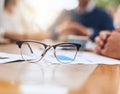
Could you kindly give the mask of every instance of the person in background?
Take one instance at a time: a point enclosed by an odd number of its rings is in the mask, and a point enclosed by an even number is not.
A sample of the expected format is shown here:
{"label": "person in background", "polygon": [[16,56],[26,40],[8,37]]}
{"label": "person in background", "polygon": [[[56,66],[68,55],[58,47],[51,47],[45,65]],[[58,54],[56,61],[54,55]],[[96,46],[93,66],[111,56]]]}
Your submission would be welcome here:
{"label": "person in background", "polygon": [[0,32],[1,36],[0,34],[1,40],[2,38],[5,39],[20,40],[27,39],[42,40],[48,38],[49,38],[50,35],[48,33],[44,32],[42,32],[38,27],[37,29],[33,26],[26,22],[26,21],[23,16],[21,12],[17,7],[17,6],[19,2],[19,0],[5,0],[4,5],[4,9],[2,14],[1,27],[2,28]]}
{"label": "person in background", "polygon": [[117,29],[112,32],[106,31],[102,31],[98,37],[96,37],[95,41],[97,46],[96,47],[95,51],[100,54],[103,55],[113,58],[118,59],[120,59],[120,41],[119,43],[120,39],[120,29]]}
{"label": "person in background", "polygon": [[[79,2],[79,6],[77,8],[70,11],[64,11],[61,15],[63,16],[60,16],[52,28],[53,28],[53,27],[59,31],[61,31],[61,34],[73,34],[78,35],[89,36],[94,42],[94,38],[99,34],[101,30],[114,30],[113,21],[112,17],[103,9],[99,7],[96,6],[93,0],[78,0]],[[50,29],[52,30],[54,29]]]}

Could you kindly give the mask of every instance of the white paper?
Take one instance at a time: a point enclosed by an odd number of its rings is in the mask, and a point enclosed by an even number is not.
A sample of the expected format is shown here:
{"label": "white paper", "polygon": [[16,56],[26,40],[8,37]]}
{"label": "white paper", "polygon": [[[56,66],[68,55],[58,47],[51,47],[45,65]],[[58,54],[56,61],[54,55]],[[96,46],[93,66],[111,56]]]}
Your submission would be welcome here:
{"label": "white paper", "polygon": [[[78,53],[75,60],[72,62],[70,63],[73,64],[120,64],[120,60],[114,59],[107,57],[99,55],[94,53],[82,51],[78,52]],[[54,53],[50,51],[46,57],[44,58],[47,60],[51,62],[52,63],[61,63],[57,61],[58,60],[54,57],[55,56],[50,53]],[[72,51],[68,53],[64,53],[66,57],[67,54],[68,55],[72,55]]]}
{"label": "white paper", "polygon": [[82,62],[80,63],[91,64],[120,64],[120,60],[114,59],[107,57],[99,55],[94,53],[88,52],[79,52],[77,56],[76,60]]}
{"label": "white paper", "polygon": [[[114,59],[99,55],[94,53],[81,51],[79,52],[78,53],[74,61],[72,62],[69,63],[71,64],[120,64],[120,60]],[[0,64],[12,62],[20,60],[23,60],[21,56],[21,55],[12,54],[4,53],[0,53],[0,57],[5,58],[7,59],[0,59]],[[49,62],[54,64],[55,63],[59,64],[61,62],[58,62],[58,61],[53,54],[53,50],[51,50],[47,52],[44,58],[46,60]],[[74,54],[72,52],[72,51],[68,52],[63,53],[66,55],[65,56]],[[29,58],[30,60],[30,57]]]}
{"label": "white paper", "polygon": [[[0,53],[0,64],[2,64],[16,61],[21,60],[23,60],[21,56],[21,55],[12,54],[4,53]],[[3,58],[3,59],[2,60],[2,58]]]}

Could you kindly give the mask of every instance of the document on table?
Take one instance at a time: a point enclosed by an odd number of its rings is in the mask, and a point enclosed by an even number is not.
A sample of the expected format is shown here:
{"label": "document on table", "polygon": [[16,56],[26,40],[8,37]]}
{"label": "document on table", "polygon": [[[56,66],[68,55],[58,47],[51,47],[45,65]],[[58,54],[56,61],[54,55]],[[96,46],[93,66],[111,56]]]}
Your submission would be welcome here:
{"label": "document on table", "polygon": [[[78,53],[75,60],[69,64],[120,64],[120,60],[114,59],[107,57],[99,55],[94,53],[82,51],[78,52]],[[12,62],[17,61],[22,61],[23,60],[21,56],[22,55],[12,54],[4,53],[0,53],[0,64]],[[61,62],[58,62],[54,55],[50,53],[53,53],[53,50],[49,50],[51,51],[48,51],[48,53],[46,53],[45,57],[43,58],[49,62],[55,64],[53,63],[57,63],[57,64]],[[66,53],[65,54],[65,58],[68,54],[68,56],[73,54],[73,52],[71,51]],[[29,55],[28,58],[29,59],[30,59]],[[62,57],[64,57],[63,55]]]}
{"label": "document on table", "polygon": [[120,60],[114,59],[107,57],[99,55],[94,53],[88,52],[79,52],[77,56],[76,61],[80,61],[81,63],[92,64],[120,64]]}
{"label": "document on table", "polygon": [[2,53],[1,51],[0,56],[0,64],[9,63],[9,62],[13,62],[21,60],[23,60],[21,56],[21,55],[14,54]]}
{"label": "document on table", "polygon": [[[120,60],[114,59],[107,57],[103,56],[90,52],[81,51],[79,52],[78,53],[75,60],[72,62],[70,63],[73,64],[120,64]],[[49,54],[48,54],[45,59],[46,59],[52,62],[53,63],[59,63],[53,55]],[[72,51],[66,54],[65,52],[65,56],[67,56],[67,54],[70,55],[72,55]],[[51,53],[50,51],[49,53]]]}

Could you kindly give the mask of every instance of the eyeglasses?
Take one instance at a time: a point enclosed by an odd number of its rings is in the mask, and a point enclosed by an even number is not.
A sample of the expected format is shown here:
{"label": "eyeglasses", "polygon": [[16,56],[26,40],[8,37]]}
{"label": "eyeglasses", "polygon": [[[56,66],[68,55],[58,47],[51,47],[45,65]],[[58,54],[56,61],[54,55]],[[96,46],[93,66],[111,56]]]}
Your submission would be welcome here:
{"label": "eyeglasses", "polygon": [[[54,45],[49,45],[42,43],[38,41],[17,41],[16,43],[20,49],[22,58],[26,61],[32,63],[40,61],[45,55],[49,49],[53,48],[54,50],[54,55],[59,62],[66,63],[74,61],[78,51],[79,50],[81,46],[80,44],[72,43],[61,43]],[[52,54],[51,52],[50,54]],[[29,56],[29,60],[28,58]]]}

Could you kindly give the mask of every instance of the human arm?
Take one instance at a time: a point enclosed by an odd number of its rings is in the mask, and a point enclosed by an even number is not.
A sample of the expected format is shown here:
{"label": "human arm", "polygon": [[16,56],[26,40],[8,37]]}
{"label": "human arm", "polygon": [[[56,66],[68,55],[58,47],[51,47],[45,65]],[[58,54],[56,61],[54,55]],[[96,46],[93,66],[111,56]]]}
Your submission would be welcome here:
{"label": "human arm", "polygon": [[12,40],[43,40],[47,38],[50,38],[50,34],[46,32],[41,32],[43,31],[39,32],[31,32],[27,33],[13,32],[5,32],[4,37],[4,38]]}
{"label": "human arm", "polygon": [[119,43],[120,39],[120,30],[118,33],[118,30],[111,33],[111,34],[107,32],[108,33],[105,33],[102,35],[96,38],[96,45],[97,43],[96,51],[97,53],[113,58],[120,59],[120,41]]}
{"label": "human arm", "polygon": [[61,34],[72,34],[86,36],[91,36],[92,34],[93,33],[91,28],[88,28],[79,23],[70,21],[71,20],[68,20],[62,24],[60,28],[61,28],[60,31],[61,29]]}

